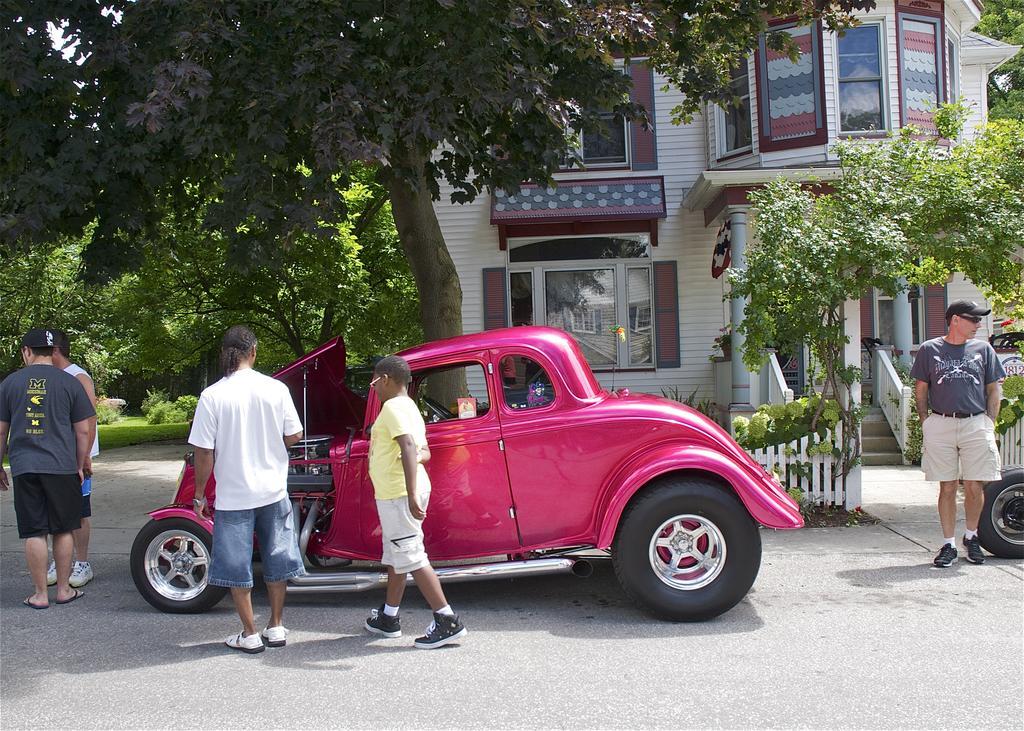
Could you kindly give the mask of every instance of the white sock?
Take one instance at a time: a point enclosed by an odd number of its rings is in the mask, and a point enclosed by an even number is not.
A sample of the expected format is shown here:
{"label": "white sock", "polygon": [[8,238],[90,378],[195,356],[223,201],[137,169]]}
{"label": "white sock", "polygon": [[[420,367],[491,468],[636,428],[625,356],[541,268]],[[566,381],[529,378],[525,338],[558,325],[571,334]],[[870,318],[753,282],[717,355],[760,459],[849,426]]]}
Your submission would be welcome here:
{"label": "white sock", "polygon": [[946,538],[945,540],[945,544],[947,544],[955,548],[955,538]]}
{"label": "white sock", "polygon": [[965,530],[965,539],[969,540],[977,537],[978,533],[976,530],[972,531],[973,530]]}
{"label": "white sock", "polygon": [[386,604],[384,606],[384,613],[386,616],[393,617],[397,616],[399,613],[399,607]]}
{"label": "white sock", "polygon": [[436,611],[439,614],[450,616],[454,616],[454,612],[450,606],[451,605],[446,605],[443,607]]}

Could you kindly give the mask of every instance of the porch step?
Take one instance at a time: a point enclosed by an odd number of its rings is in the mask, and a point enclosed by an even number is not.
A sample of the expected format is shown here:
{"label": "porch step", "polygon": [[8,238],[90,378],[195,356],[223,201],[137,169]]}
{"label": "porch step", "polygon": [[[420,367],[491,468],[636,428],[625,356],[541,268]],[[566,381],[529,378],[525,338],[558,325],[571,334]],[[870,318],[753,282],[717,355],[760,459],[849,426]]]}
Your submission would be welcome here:
{"label": "porch step", "polygon": [[862,435],[862,450],[866,453],[899,453],[899,444],[891,433],[887,436],[874,436]]}
{"label": "porch step", "polygon": [[903,465],[902,455],[899,453],[880,453],[870,454],[866,452],[862,454],[862,465],[867,466],[892,465]]}
{"label": "porch step", "polygon": [[882,465],[902,465],[903,461],[899,446],[880,407],[873,407],[866,410],[863,415],[862,426],[862,462],[865,466]]}

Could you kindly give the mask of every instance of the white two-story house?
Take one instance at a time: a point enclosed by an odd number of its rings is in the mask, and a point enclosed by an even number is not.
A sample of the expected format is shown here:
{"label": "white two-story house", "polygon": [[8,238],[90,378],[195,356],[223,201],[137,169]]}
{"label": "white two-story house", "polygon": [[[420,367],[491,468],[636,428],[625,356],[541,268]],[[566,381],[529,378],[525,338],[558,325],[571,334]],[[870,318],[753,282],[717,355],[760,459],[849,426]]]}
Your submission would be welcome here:
{"label": "white two-story house", "polygon": [[[716,394],[716,363],[711,360],[714,339],[743,313],[726,299],[727,281],[712,272],[716,245],[729,240],[733,265],[742,265],[748,235],[748,191],[783,173],[798,180],[827,179],[837,171],[833,143],[848,137],[880,137],[909,123],[933,131],[931,116],[936,103],[961,97],[972,109],[968,135],[985,123],[987,76],[1020,49],[972,33],[981,9],[973,0],[880,0],[873,12],[860,14],[861,24],[840,37],[817,24],[801,27],[779,20],[768,32],[791,34],[802,52],[796,62],[766,47],[765,38],[733,75],[734,91],[744,104],[726,110],[711,104],[689,124],[673,125],[670,112],[682,98],[640,62],[623,69],[633,78],[635,99],[647,107],[655,125],[649,130],[608,117],[606,136],[582,139],[585,169],[559,172],[555,189],[526,185],[463,205],[450,204],[444,190],[436,208],[445,239],[460,274],[466,332],[510,325],[545,324],[563,328],[575,335],[602,384],[655,393],[671,388],[685,395],[693,392],[741,412],[767,400],[766,387],[738,364],[719,366],[719,388]],[[943,330],[946,299],[979,295],[970,283],[956,277],[952,282],[893,301],[875,295],[864,298],[860,330],[907,349]],[[791,386],[800,387],[800,354],[784,361]],[[613,330],[623,327],[624,341]]]}

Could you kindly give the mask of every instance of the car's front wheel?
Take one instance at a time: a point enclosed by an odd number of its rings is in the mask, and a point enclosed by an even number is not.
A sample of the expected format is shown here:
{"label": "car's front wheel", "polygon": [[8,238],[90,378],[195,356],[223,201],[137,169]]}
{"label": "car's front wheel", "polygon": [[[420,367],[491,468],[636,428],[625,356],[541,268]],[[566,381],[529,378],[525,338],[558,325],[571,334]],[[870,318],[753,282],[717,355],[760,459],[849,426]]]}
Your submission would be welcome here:
{"label": "car's front wheel", "polygon": [[700,621],[710,619],[730,609],[744,597],[754,582],[760,566],[761,543],[757,525],[740,502],[730,490],[712,481],[698,478],[670,478],[646,489],[628,507],[620,523],[613,547],[613,560],[616,574],[626,593],[644,608],[656,616],[673,621]]}
{"label": "car's front wheel", "polygon": [[133,544],[130,560],[132,578],[138,590],[146,601],[159,610],[170,613],[194,613],[208,610],[222,599],[227,590],[207,583],[212,543],[211,535],[202,526],[182,518],[171,518],[157,521],[153,519],[141,529]]}
{"label": "car's front wheel", "polygon": [[985,499],[979,526],[979,536],[982,546],[991,553],[999,557],[1018,559],[1024,558],[1024,469],[1016,468],[1004,471],[1002,479],[988,484],[984,489]]}

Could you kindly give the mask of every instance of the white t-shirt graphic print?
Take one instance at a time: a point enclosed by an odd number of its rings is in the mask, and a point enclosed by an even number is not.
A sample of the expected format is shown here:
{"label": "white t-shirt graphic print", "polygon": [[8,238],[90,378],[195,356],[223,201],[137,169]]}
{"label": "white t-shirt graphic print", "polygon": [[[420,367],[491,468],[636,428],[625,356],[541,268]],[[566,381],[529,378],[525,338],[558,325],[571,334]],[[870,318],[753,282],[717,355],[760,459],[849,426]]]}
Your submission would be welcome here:
{"label": "white t-shirt graphic print", "polygon": [[190,444],[215,451],[214,475],[216,482],[215,508],[219,510],[245,510],[269,505],[286,497],[288,456],[282,437],[302,432],[302,426],[288,388],[282,383],[246,367],[213,384],[203,391],[200,397],[189,439]]}

